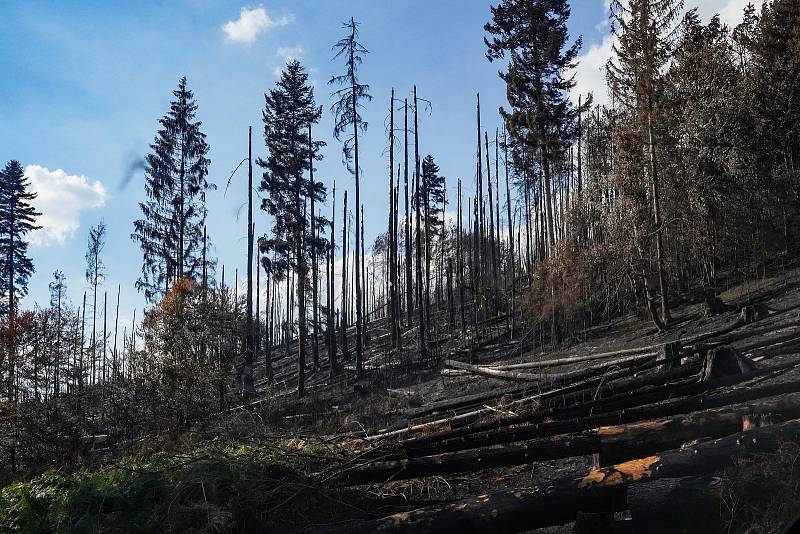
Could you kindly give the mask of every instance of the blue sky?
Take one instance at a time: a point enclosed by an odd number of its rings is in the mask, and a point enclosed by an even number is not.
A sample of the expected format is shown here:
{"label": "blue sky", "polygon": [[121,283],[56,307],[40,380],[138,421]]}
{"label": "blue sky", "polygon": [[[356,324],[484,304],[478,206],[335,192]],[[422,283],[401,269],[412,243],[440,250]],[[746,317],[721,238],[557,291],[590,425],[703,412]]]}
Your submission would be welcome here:
{"label": "blue sky", "polygon": [[[238,172],[226,197],[222,195],[228,175],[247,152],[247,127],[254,126],[254,156],[265,155],[260,121],[264,93],[275,83],[275,71],[289,56],[298,58],[310,71],[318,101],[326,110],[315,136],[329,141],[324,160],[318,167],[317,178],[330,185],[336,179],[338,202],[344,185],[352,192],[353,181],[341,164],[340,146],[332,137],[328,78],[343,71],[341,62],[331,62],[331,45],[342,36],[341,22],[353,16],[362,23],[361,39],[370,52],[360,73],[374,97],[365,114],[370,126],[362,145],[363,187],[367,241],[385,228],[387,213],[387,137],[385,128],[391,87],[401,99],[417,84],[419,96],[432,101],[432,112],[421,116],[420,139],[422,154],[434,154],[451,188],[449,195],[453,199],[456,177],[464,180],[467,194],[473,179],[475,130],[475,93],[481,91],[484,126],[492,132],[499,126],[497,109],[505,101],[505,90],[497,75],[498,66],[484,59],[483,26],[489,15],[489,3],[481,0],[270,0],[254,4],[216,0],[21,2],[0,0],[0,17],[4,26],[0,41],[0,162],[17,159],[28,169],[38,190],[45,228],[32,238],[31,250],[36,268],[24,306],[47,302],[47,285],[57,267],[67,272],[70,297],[77,303],[87,286],[83,276],[88,228],[104,218],[110,232],[104,258],[109,275],[105,283],[111,303],[118,284],[122,284],[122,321],[144,302],[134,289],[142,255],[130,236],[143,194],[143,175],[136,173],[127,189],[119,188],[130,164],[146,153],[180,76],[186,75],[199,107],[198,114],[211,147],[210,177],[220,188],[210,194],[208,228],[221,266],[244,269],[246,213],[237,220],[237,210],[246,199],[246,172]],[[574,0],[570,29],[573,36],[584,35],[584,58],[578,73],[580,91],[602,91],[601,67],[612,45],[606,27],[606,0]],[[725,22],[734,23],[747,0],[695,0],[705,18],[720,11]],[[263,212],[256,213],[257,232],[265,232],[270,222]]]}

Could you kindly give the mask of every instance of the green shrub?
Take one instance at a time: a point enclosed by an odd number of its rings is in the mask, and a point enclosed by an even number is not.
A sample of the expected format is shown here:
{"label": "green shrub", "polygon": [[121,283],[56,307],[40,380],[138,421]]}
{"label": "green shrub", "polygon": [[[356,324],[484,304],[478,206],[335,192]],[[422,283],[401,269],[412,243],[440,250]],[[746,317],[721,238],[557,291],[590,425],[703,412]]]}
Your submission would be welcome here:
{"label": "green shrub", "polygon": [[205,448],[180,455],[158,453],[145,457],[129,457],[112,467],[92,472],[84,471],[70,474],[51,470],[28,482],[12,484],[0,490],[0,532],[40,533],[149,532],[255,532],[270,527],[299,528],[316,519],[324,520],[335,518],[342,511],[334,496],[314,486],[313,481],[302,473],[311,458],[294,454],[278,446],[269,447]]}

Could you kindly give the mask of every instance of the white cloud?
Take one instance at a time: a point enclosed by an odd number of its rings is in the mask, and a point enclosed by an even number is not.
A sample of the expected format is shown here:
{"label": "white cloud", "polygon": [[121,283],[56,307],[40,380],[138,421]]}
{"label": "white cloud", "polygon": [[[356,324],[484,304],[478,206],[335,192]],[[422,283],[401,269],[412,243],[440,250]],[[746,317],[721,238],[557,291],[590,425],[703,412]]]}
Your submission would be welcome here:
{"label": "white cloud", "polygon": [[294,46],[292,47],[279,47],[277,50],[276,55],[281,58],[286,62],[298,59],[304,55],[304,51],[303,47],[299,46]]}
{"label": "white cloud", "polygon": [[304,55],[305,51],[302,46],[294,46],[290,47],[279,47],[276,52],[276,56],[282,58],[282,65],[276,66],[273,69],[273,74],[276,78],[280,78],[283,67],[285,65],[289,62],[298,59]]}
{"label": "white cloud", "polygon": [[719,14],[721,22],[728,25],[729,27],[733,27],[741,22],[743,12],[748,3],[753,3],[756,8],[756,12],[759,13],[764,0],[695,0],[691,2],[687,2],[687,8],[697,7],[699,16],[706,22],[715,14]]}
{"label": "white cloud", "polygon": [[578,57],[579,64],[575,72],[575,78],[576,84],[572,92],[571,98],[577,105],[579,94],[585,102],[587,93],[593,93],[595,103],[606,104],[608,100],[606,84],[606,65],[613,52],[614,37],[610,34],[605,36],[600,44],[592,44],[587,51]]}
{"label": "white cloud", "polygon": [[30,234],[30,243],[36,246],[47,246],[58,243],[62,243],[68,238],[73,236],[79,227],[79,215],[82,210],[99,208],[105,205],[107,197],[106,187],[99,181],[92,182],[83,175],[69,175],[62,169],[51,171],[47,168],[37,165],[28,165],[25,170],[25,174],[30,180],[32,190],[38,194],[33,204],[41,214],[37,222],[42,228]]}
{"label": "white cloud", "polygon": [[[605,67],[613,52],[614,37],[608,32],[599,44],[593,44],[577,58],[580,63],[575,72],[576,85],[571,96],[572,100],[577,103],[579,94],[585,96],[588,92],[592,92],[594,96],[594,102],[598,104],[608,104],[609,98],[606,86]],[[751,1],[759,12],[764,0],[687,0],[686,9],[697,8],[700,19],[707,23],[713,15],[719,14],[721,22],[731,27],[737,25],[741,20],[744,9]],[[608,13],[610,4],[609,0],[602,0],[605,8],[605,12]],[[601,21],[597,29],[608,30],[607,26]]]}
{"label": "white cloud", "polygon": [[263,6],[259,6],[254,8],[241,8],[239,18],[236,20],[229,21],[221,27],[229,41],[240,43],[250,43],[254,42],[259,34],[265,30],[276,27],[288,25],[293,19],[293,15],[289,14],[276,19],[270,17]]}

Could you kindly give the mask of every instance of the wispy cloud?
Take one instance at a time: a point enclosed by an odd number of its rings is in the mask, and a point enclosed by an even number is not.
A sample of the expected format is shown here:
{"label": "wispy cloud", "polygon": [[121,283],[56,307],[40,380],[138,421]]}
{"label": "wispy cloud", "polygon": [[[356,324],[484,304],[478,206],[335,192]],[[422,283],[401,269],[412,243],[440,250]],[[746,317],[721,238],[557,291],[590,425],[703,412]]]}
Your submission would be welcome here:
{"label": "wispy cloud", "polygon": [[273,74],[276,78],[280,77],[284,65],[291,61],[299,59],[303,56],[305,52],[302,46],[293,46],[289,47],[279,47],[276,52],[277,57],[281,58],[282,63],[273,68]]}
{"label": "wispy cloud", "polygon": [[263,6],[251,8],[244,7],[240,9],[239,19],[229,21],[222,26],[222,30],[226,35],[227,40],[238,43],[253,43],[257,38],[259,34],[266,30],[276,27],[288,25],[295,17],[291,14],[287,14],[277,18],[271,18]]}
{"label": "wispy cloud", "polygon": [[302,46],[294,46],[292,47],[279,47],[277,50],[276,55],[281,58],[286,62],[287,62],[301,58],[305,52]]}
{"label": "wispy cloud", "polygon": [[579,95],[585,100],[588,93],[592,93],[596,103],[603,104],[607,102],[606,71],[606,65],[613,52],[614,36],[610,34],[605,36],[600,44],[593,44],[579,58],[579,63],[575,73],[576,84],[571,95],[573,101],[577,104]]}
{"label": "wispy cloud", "polygon": [[46,246],[62,243],[68,238],[73,236],[79,227],[79,215],[82,210],[102,208],[107,201],[107,189],[101,181],[91,181],[82,175],[70,175],[61,169],[53,170],[37,165],[28,165],[25,170],[25,175],[29,178],[33,191],[37,193],[37,197],[32,203],[42,214],[37,221],[42,228],[30,234],[31,245]]}

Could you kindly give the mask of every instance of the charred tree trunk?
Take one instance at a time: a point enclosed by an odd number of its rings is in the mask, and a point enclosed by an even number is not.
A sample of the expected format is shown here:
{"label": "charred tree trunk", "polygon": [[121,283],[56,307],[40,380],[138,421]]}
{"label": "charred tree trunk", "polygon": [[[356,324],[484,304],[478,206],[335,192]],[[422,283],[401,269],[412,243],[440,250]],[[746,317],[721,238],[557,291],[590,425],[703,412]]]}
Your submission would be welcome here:
{"label": "charred tree trunk", "polygon": [[315,204],[316,188],[316,184],[314,180],[314,156],[311,124],[309,124],[310,175],[310,179],[312,186],[312,191],[310,195],[311,223],[312,278],[312,320],[313,324],[312,355],[313,364],[315,370],[319,370],[319,328],[318,291],[318,265],[317,244],[318,240],[317,233]]}
{"label": "charred tree trunk", "polygon": [[344,361],[349,360],[349,351],[347,337],[348,313],[347,289],[348,277],[347,278],[348,271],[347,267],[348,259],[348,230],[347,191],[345,189],[343,203],[343,225],[342,232],[343,262],[341,305],[341,313],[342,357]]}
{"label": "charred tree trunk", "polygon": [[418,137],[418,105],[416,87],[415,85],[413,94],[414,102],[414,145],[415,167],[415,185],[414,192],[415,196],[416,218],[416,254],[417,288],[417,299],[419,328],[418,341],[418,348],[421,360],[427,360],[427,342],[425,317],[424,316],[424,306],[423,287],[424,283],[422,269],[422,260],[421,225],[421,217],[420,178],[419,142]]}

